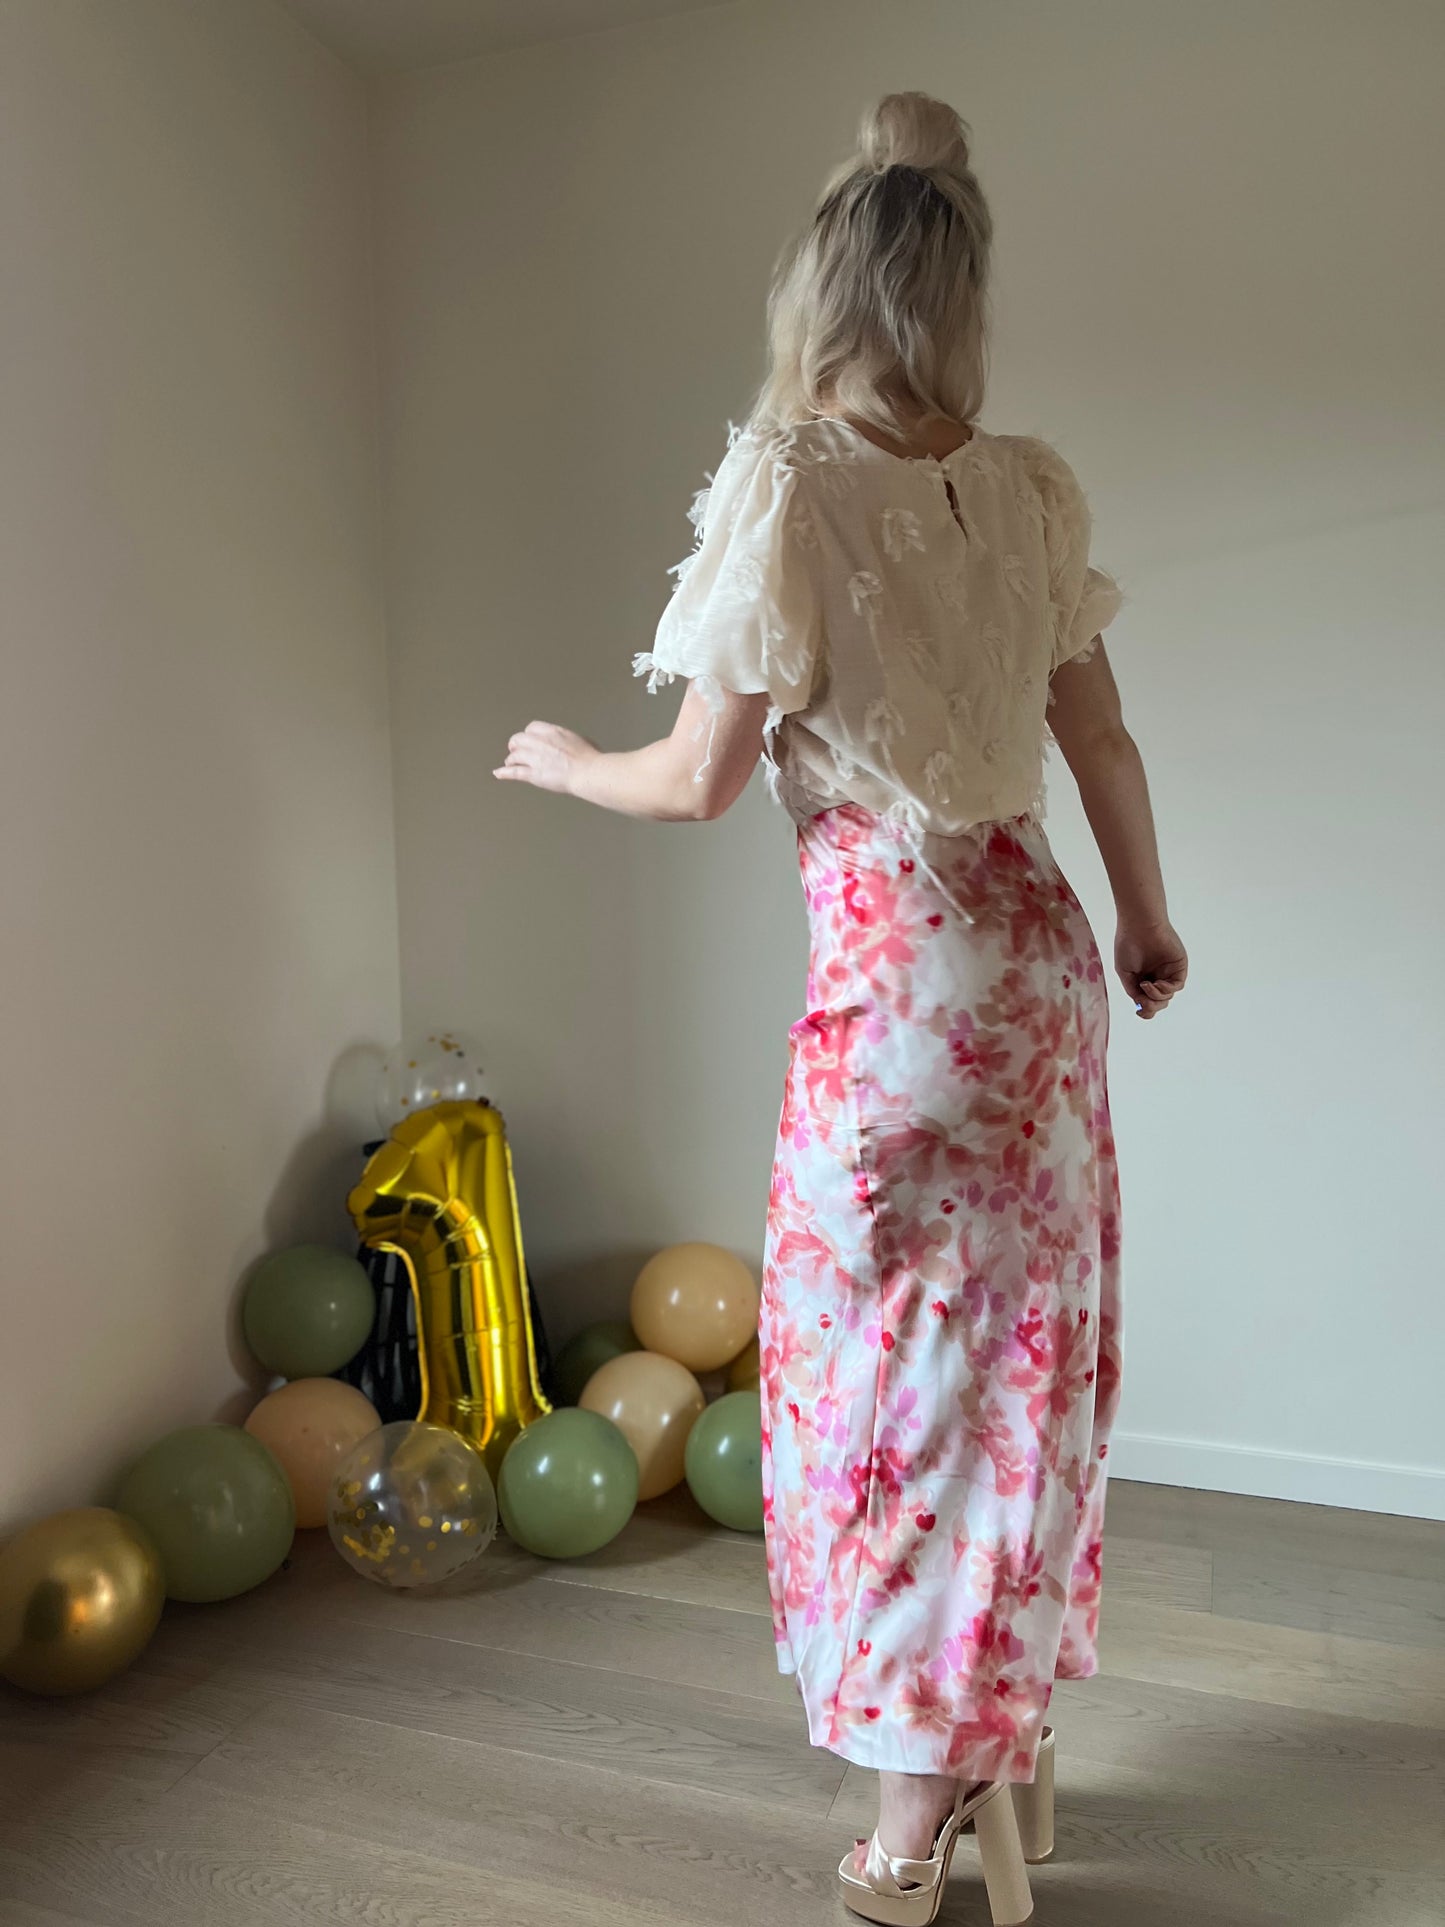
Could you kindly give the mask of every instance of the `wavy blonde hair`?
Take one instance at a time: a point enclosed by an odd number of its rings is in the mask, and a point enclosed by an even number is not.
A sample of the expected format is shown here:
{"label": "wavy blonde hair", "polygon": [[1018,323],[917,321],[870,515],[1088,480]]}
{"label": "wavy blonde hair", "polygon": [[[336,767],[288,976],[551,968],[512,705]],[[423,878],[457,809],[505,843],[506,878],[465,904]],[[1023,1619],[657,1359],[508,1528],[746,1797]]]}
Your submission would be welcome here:
{"label": "wavy blonde hair", "polygon": [[986,369],[986,308],[992,220],[969,161],[968,129],[952,107],[919,92],[887,95],[862,118],[858,153],[831,177],[811,224],[786,250],[777,268],[769,300],[770,371],[753,412],[754,426],[777,428],[822,415],[848,415],[897,436],[923,415],[971,423],[982,406]]}

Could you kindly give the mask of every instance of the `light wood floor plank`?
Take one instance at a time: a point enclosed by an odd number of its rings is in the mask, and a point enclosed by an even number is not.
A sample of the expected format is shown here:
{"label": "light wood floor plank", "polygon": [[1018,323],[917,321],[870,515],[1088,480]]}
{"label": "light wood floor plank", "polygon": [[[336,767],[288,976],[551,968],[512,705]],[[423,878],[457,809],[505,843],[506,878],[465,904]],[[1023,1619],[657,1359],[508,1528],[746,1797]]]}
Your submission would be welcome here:
{"label": "light wood floor plank", "polygon": [[1327,1565],[1445,1582],[1445,1530],[1435,1521],[1117,1480],[1109,1482],[1106,1537],[1119,1536],[1266,1556],[1319,1561]]}
{"label": "light wood floor plank", "polygon": [[367,1585],[342,1568],[308,1595],[307,1612],[323,1611],[334,1621],[347,1620],[547,1659],[572,1660],[584,1653],[589,1666],[682,1684],[726,1683],[728,1691],[796,1709],[796,1688],[778,1672],[770,1623],[756,1614],[682,1602],[649,1594],[564,1583],[544,1572],[494,1585],[490,1570],[473,1590],[450,1597],[424,1598]]}
{"label": "light wood floor plank", "polygon": [[570,1894],[626,1897],[721,1927],[749,1927],[795,1918],[800,1907],[834,1908],[831,1865],[843,1845],[824,1812],[808,1815],[756,1799],[722,1798],[685,1785],[642,1784],[620,1772],[514,1754],[499,1755],[482,1746],[278,1704],[265,1709],[198,1767],[196,1779],[280,1813],[300,1813],[327,1829],[466,1862],[482,1877],[523,1866],[546,1866],[552,1879]]}
{"label": "light wood floor plank", "polygon": [[[1080,1820],[1094,1789],[1135,1792],[1138,1817],[1166,1829],[1181,1826],[1231,1844],[1254,1833],[1269,1838],[1283,1865],[1365,1866],[1404,1875],[1445,1874],[1445,1846],[1439,1820],[1445,1812],[1445,1756],[1434,1733],[1288,1708],[1259,1707],[1226,1697],[1101,1678],[1060,1688],[1055,1697],[1060,1811]],[[870,1777],[851,1767],[834,1808],[855,1820],[859,1784],[872,1785]]]}
{"label": "light wood floor plank", "polygon": [[[245,1680],[256,1694],[472,1741],[497,1749],[610,1767],[649,1781],[683,1782],[710,1791],[771,1799],[808,1811],[826,1811],[841,1778],[842,1763],[807,1746],[796,1710],[704,1686],[667,1684],[577,1663],[563,1664],[353,1623],[340,1630],[304,1622],[288,1628],[270,1626],[236,1655],[229,1677]],[[237,1641],[233,1629],[195,1619],[185,1630],[190,1641],[215,1657]]]}
{"label": "light wood floor plank", "polygon": [[1207,1549],[1112,1534],[1107,1539],[1105,1551],[1105,1587],[1110,1599],[1126,1598],[1145,1605],[1161,1605],[1189,1611],[1210,1612],[1213,1602],[1213,1553]]}
{"label": "light wood floor plank", "polygon": [[18,1899],[0,1897],[0,1918],[6,1927],[110,1927],[99,1914],[63,1913]]}
{"label": "light wood floor plank", "polygon": [[766,1616],[770,1611],[763,1544],[759,1537],[725,1532],[713,1526],[686,1493],[675,1493],[639,1508],[629,1525],[612,1544],[581,1560],[554,1563],[549,1570],[560,1583],[608,1588]]}
{"label": "light wood floor plank", "polygon": [[231,1688],[218,1681],[219,1664],[182,1660],[161,1637],[133,1668],[100,1693],[62,1700],[41,1700],[0,1684],[0,1824],[17,1825],[56,1789],[77,1801],[109,1786],[155,1791],[175,1783],[251,1712],[254,1702],[245,1688]]}
{"label": "light wood floor plank", "polygon": [[1407,1831],[1425,1812],[1445,1810],[1445,1748],[1435,1730],[1105,1674],[1085,1682],[1061,1682],[1055,1689],[1052,1716],[1073,1757],[1155,1772],[1171,1787],[1191,1791],[1232,1776],[1300,1789],[1301,1799],[1328,1808],[1335,1802],[1364,1802],[1367,1818],[1375,1801],[1381,1817],[1395,1816]]}
{"label": "light wood floor plank", "polygon": [[1438,1650],[1445,1649],[1445,1581],[1395,1575],[1230,1548],[1214,1553],[1213,1610],[1222,1616]]}
{"label": "light wood floor plank", "polygon": [[1100,1663],[1106,1672],[1286,1706],[1315,1707],[1351,1716],[1433,1728],[1445,1727],[1445,1660],[1438,1654],[1339,1635],[1316,1633],[1106,1599],[1100,1627]]}
{"label": "light wood floor plank", "polygon": [[36,1890],[59,1885],[63,1904],[86,1910],[108,1927],[289,1927],[512,1927],[519,1921],[558,1923],[558,1927],[660,1927],[690,1920],[685,1906],[662,1910],[597,1893],[576,1895],[554,1890],[544,1868],[506,1872],[479,1881],[474,1867],[278,1817],[192,1778],[150,1800],[141,1814],[101,1805],[53,1836],[47,1860],[0,1843],[0,1909],[14,1900],[33,1901]]}

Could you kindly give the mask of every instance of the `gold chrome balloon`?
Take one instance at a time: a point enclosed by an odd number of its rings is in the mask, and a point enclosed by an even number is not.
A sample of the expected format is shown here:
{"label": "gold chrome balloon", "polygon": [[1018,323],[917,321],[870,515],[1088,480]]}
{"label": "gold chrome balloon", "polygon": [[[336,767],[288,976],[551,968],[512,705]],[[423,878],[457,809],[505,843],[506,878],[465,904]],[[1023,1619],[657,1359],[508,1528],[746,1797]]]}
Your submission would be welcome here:
{"label": "gold chrome balloon", "polygon": [[149,1536],[134,1521],[106,1508],[86,1508],[59,1512],[26,1529],[0,1551],[0,1673],[13,1684],[39,1694],[55,1696],[82,1693],[100,1685],[130,1664],[149,1642],[161,1615],[165,1592],[161,1560]]}
{"label": "gold chrome balloon", "polygon": [[373,1249],[397,1252],[408,1268],[416,1306],[422,1399],[417,1418],[453,1429],[480,1448],[494,1480],[511,1440],[527,1425],[550,1410],[539,1383],[510,1153],[500,1112],[483,1102],[443,1102],[402,1120],[372,1156],[347,1202],[362,1241]]}

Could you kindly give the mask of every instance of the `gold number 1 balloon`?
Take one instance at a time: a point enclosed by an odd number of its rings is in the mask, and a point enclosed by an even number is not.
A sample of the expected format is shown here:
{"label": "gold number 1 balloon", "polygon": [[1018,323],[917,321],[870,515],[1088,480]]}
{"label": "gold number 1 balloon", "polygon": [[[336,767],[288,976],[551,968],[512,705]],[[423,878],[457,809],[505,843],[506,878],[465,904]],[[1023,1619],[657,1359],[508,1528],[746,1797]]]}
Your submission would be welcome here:
{"label": "gold number 1 balloon", "polygon": [[524,1427],[551,1409],[539,1385],[510,1152],[501,1115],[492,1105],[472,1101],[448,1101],[413,1114],[394,1126],[389,1139],[374,1152],[347,1203],[363,1243],[374,1249],[396,1252],[406,1264],[415,1298],[422,1391],[419,1419],[450,1428],[478,1445],[495,1480],[508,1445]]}

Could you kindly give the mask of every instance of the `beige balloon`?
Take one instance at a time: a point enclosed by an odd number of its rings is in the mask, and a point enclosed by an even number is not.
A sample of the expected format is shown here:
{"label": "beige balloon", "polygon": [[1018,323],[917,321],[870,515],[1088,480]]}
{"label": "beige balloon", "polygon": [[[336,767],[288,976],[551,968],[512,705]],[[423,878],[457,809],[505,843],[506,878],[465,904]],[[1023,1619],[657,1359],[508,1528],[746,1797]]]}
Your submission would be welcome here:
{"label": "beige balloon", "polygon": [[727,1376],[728,1391],[760,1389],[760,1350],[758,1338],[754,1338],[750,1343],[730,1364]]}
{"label": "beige balloon", "polygon": [[682,1482],[687,1437],[706,1404],[702,1390],[692,1373],[675,1360],[649,1350],[621,1354],[601,1366],[586,1384],[579,1403],[582,1408],[601,1414],[618,1426],[632,1447],[639,1466],[639,1501],[657,1497]]}
{"label": "beige balloon", "polygon": [[645,1264],[633,1287],[630,1308],[631,1325],[645,1348],[677,1360],[693,1372],[706,1372],[727,1365],[757,1331],[759,1293],[748,1266],[733,1253],[707,1242],[687,1242],[663,1249]]}
{"label": "beige balloon", "polygon": [[379,1428],[381,1421],[373,1405],[361,1392],[337,1379],[303,1378],[288,1382],[262,1399],[245,1422],[245,1429],[271,1450],[281,1465],[293,1492],[297,1527],[312,1528],[326,1525],[332,1484],[342,1463],[364,1437]]}

